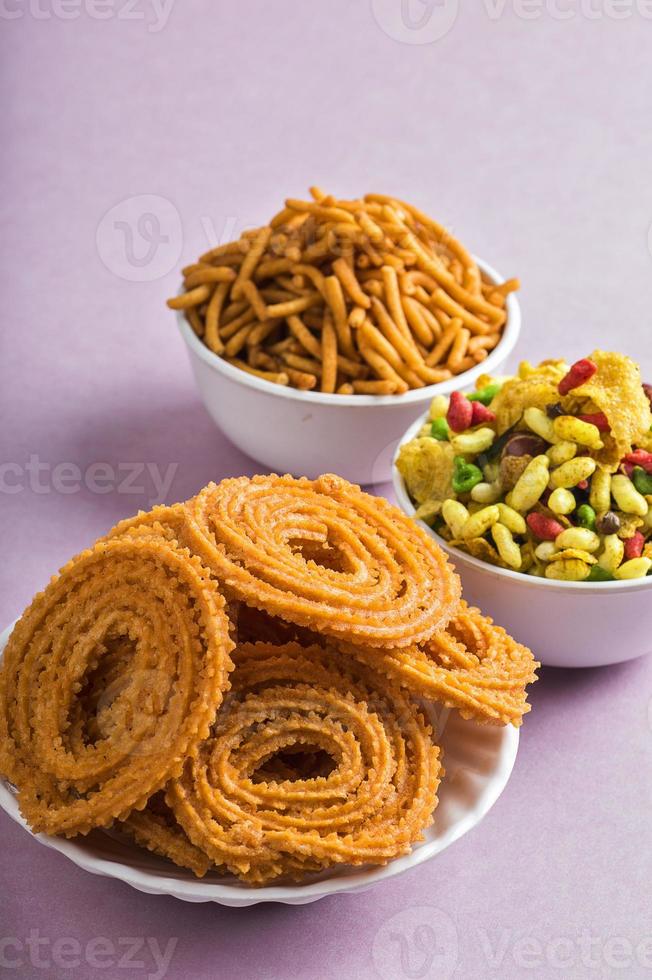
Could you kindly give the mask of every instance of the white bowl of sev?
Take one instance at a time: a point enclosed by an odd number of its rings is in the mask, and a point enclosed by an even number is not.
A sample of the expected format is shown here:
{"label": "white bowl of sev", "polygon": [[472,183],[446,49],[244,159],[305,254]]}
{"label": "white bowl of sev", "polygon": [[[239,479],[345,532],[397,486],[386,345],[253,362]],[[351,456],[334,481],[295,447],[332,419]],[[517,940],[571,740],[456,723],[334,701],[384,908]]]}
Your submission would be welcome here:
{"label": "white bowl of sev", "polygon": [[[466,371],[442,382],[394,395],[331,394],[279,385],[242,370],[211,351],[196,335],[181,310],[177,313],[179,328],[186,345],[199,393],[208,413],[230,441],[250,457],[276,472],[315,478],[323,472],[334,472],[352,482],[360,484],[380,483],[391,479],[393,454],[397,442],[416,415],[426,410],[434,396],[470,386],[482,373],[495,373],[512,351],[520,333],[521,319],[519,302],[513,292],[506,297],[506,321],[500,341],[485,360]],[[496,285],[504,281],[498,272],[482,260],[474,258],[484,278]]]}

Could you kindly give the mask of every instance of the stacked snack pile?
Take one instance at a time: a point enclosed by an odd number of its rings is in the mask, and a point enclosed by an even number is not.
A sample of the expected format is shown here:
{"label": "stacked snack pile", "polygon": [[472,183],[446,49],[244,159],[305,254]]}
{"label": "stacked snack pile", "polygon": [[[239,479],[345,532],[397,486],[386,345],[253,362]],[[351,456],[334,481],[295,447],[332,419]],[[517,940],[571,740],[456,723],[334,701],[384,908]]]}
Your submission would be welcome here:
{"label": "stacked snack pile", "polygon": [[398,509],[333,475],[309,480],[271,476],[228,480],[208,486],[186,504],[158,508],[125,521],[64,567],[23,614],[7,644],[0,673],[0,771],[17,787],[20,809],[33,830],[70,837],[113,826],[145,847],[202,876],[212,867],[255,885],[343,865],[382,864],[409,850],[432,822],[443,768],[435,735],[422,709],[423,698],[439,701],[482,723],[519,725],[526,710],[526,685],[535,679],[533,654],[460,599],[460,584],[441,549]]}
{"label": "stacked snack pile", "polygon": [[486,376],[479,381],[479,389],[468,397],[459,392],[433,399],[429,419],[415,439],[403,446],[396,462],[421,518],[452,544],[487,562],[517,571],[554,579],[591,582],[644,577],[652,572],[652,386],[641,383],[639,368],[624,355],[598,351],[569,367],[562,361],[547,361],[535,368],[523,363],[517,377],[501,382]]}

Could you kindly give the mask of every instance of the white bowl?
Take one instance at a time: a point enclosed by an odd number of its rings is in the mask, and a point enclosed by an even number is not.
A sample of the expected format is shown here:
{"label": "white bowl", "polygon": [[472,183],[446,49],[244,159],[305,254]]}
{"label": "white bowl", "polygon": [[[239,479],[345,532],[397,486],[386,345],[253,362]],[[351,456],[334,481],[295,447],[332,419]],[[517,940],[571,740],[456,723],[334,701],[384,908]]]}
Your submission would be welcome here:
{"label": "white bowl", "polygon": [[[200,879],[111,832],[93,831],[87,836],[68,839],[40,834],[33,835],[38,842],[57,851],[85,870],[101,876],[118,879],[145,893],[167,895],[189,902],[212,902],[233,907],[243,907],[265,902],[295,905],[306,904],[336,893],[362,891],[433,858],[478,824],[500,796],[511,774],[518,747],[519,731],[511,726],[497,727],[466,721],[455,711],[431,705],[427,709],[430,720],[438,734],[438,743],[442,748],[446,774],[441,784],[434,825],[425,831],[424,840],[408,855],[396,859],[383,867],[344,868],[312,878],[304,883],[254,888],[213,872]],[[7,781],[0,779],[0,808],[31,834],[19,811],[14,791]],[[11,627],[0,636],[0,655],[5,646],[11,631]]]}
{"label": "white bowl", "polygon": [[[422,521],[416,521],[449,554],[462,580],[464,597],[470,603],[480,608],[519,641],[530,647],[542,664],[558,667],[595,667],[626,661],[652,652],[652,578],[595,583],[555,581],[493,566],[451,546]],[[403,477],[394,464],[392,478],[398,505],[410,516],[414,516],[415,508],[407,491]],[[402,445],[414,438],[427,418],[427,412],[409,427],[397,447],[395,460]]]}
{"label": "white bowl", "polygon": [[[513,293],[507,296],[507,320],[501,340],[483,363],[445,382],[410,391],[400,396],[333,395],[281,386],[253,376],[231,365],[215,354],[199,340],[181,312],[177,313],[180,332],[186,344],[197,385],[206,410],[228,438],[241,450],[273,471],[314,478],[325,472],[334,472],[354,483],[367,484],[390,480],[394,445],[416,413],[429,404],[434,395],[447,393],[470,384],[482,373],[495,371],[509,356],[519,336],[521,320],[519,303]],[[497,283],[504,280],[495,270],[477,258],[479,267],[488,279]]]}

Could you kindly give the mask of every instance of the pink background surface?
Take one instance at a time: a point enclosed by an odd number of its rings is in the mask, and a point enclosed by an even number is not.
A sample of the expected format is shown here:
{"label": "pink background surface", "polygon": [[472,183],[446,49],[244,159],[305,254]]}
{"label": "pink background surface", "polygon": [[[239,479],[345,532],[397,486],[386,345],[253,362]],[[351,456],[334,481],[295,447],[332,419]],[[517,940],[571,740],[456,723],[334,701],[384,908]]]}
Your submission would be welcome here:
{"label": "pink background surface", "polygon": [[[447,223],[473,251],[521,282],[524,329],[517,357],[578,356],[597,346],[622,349],[639,359],[651,379],[652,254],[650,4],[625,0],[529,4],[474,2],[435,4],[431,14],[416,0],[404,21],[394,0],[267,3],[176,0],[165,24],[149,0],[105,3],[7,0],[0,13],[4,71],[2,133],[3,302],[0,456],[2,461],[0,623],[11,622],[55,568],[116,521],[157,498],[150,469],[124,485],[127,464],[173,465],[166,500],[185,498],[210,479],[256,472],[257,466],[225,441],[202,410],[166,298],[176,287],[178,267],[209,245],[273,214],[285,196],[302,196],[313,181],[344,197],[375,189],[404,196]],[[46,938],[32,964],[27,946],[7,946],[0,975],[81,978],[158,976],[148,945],[135,958],[141,965],[119,965],[117,954],[102,968],[86,951],[87,941],[104,936],[121,954],[126,936],[177,942],[166,975],[171,978],[518,977],[645,977],[652,972],[650,808],[652,801],[652,660],[576,673],[545,670],[535,689],[512,781],[486,821],[437,860],[363,895],[329,899],[306,908],[266,907],[238,911],[150,897],[80,871],[1,816],[0,939]],[[62,966],[52,959],[54,941],[67,938],[83,944],[80,965]],[[137,218],[152,211],[166,240],[155,249],[138,233]],[[89,481],[88,466],[109,463],[109,481],[105,494]],[[418,943],[420,924],[434,926],[439,944],[433,953]],[[614,622],[614,643],[627,644],[627,623]]]}

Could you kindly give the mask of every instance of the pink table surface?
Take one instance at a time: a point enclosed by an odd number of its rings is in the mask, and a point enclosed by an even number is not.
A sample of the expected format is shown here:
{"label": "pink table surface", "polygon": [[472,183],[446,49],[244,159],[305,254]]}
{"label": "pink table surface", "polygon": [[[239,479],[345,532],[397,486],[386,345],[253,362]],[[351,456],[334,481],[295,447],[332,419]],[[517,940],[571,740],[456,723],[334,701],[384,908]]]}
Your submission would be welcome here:
{"label": "pink table surface", "polygon": [[[217,432],[198,401],[184,351],[163,301],[176,287],[178,267],[202,250],[273,214],[285,196],[301,196],[314,181],[345,197],[373,189],[403,195],[445,221],[475,252],[522,282],[524,329],[517,357],[578,356],[597,346],[621,349],[638,358],[651,378],[652,252],[651,5],[643,0],[405,4],[391,0],[276,3],[136,0],[7,0],[0,5],[4,72],[2,182],[1,530],[0,623],[12,621],[54,569],[118,519],[158,499],[183,499],[209,480],[258,469]],[[652,660],[592,671],[544,671],[534,691],[514,774],[502,798],[480,826],[433,862],[367,893],[297,908],[266,906],[240,911],[144,896],[117,882],[91,877],[33,841],[3,814],[0,874],[0,976],[71,978],[328,978],[645,977],[652,971],[650,807],[652,800]],[[627,644],[627,623],[614,622],[614,643]]]}

